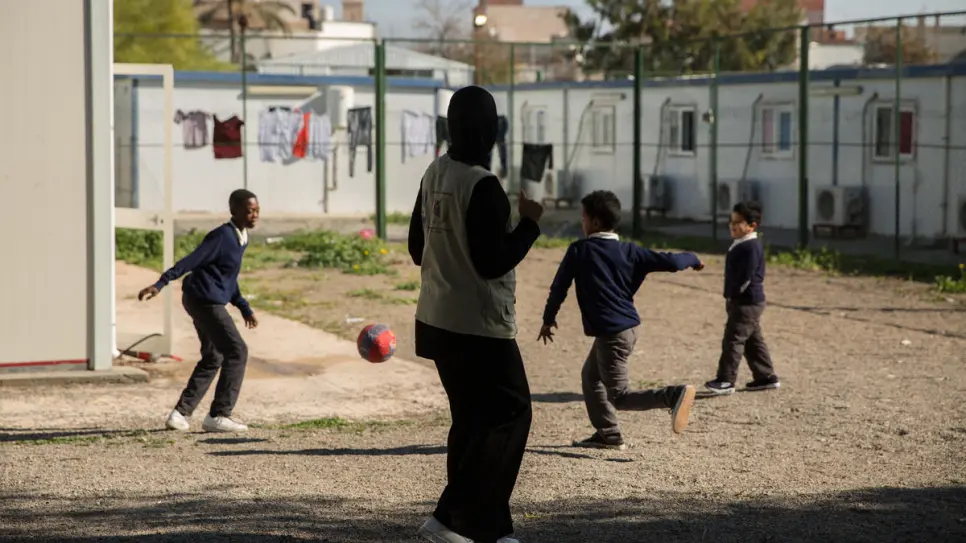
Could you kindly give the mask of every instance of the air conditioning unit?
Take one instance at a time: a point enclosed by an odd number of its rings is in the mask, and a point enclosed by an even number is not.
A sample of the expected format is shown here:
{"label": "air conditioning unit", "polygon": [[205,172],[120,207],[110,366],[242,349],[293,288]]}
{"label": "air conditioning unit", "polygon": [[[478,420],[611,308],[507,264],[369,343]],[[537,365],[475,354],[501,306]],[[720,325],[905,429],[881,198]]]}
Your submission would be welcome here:
{"label": "air conditioning unit", "polygon": [[730,214],[734,206],[738,203],[744,201],[760,201],[759,188],[758,182],[753,180],[723,180],[718,182],[717,189],[717,212],[720,214]]}
{"label": "air conditioning unit", "polygon": [[669,211],[673,204],[673,198],[671,180],[669,177],[661,175],[642,175],[643,184],[642,205],[644,209],[660,211]]}
{"label": "air conditioning unit", "polygon": [[966,195],[959,197],[957,204],[955,216],[956,218],[956,228],[957,236],[962,237],[966,237]]}
{"label": "air conditioning unit", "polygon": [[868,192],[864,186],[821,186],[814,189],[815,224],[839,227],[847,226],[852,227],[864,228],[868,225],[869,209]]}

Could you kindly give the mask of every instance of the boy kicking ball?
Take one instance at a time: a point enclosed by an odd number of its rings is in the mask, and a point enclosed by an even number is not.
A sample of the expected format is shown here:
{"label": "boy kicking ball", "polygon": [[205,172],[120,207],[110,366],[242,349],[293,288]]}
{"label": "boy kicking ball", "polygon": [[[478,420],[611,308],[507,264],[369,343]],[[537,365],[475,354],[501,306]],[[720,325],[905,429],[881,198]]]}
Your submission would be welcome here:
{"label": "boy kicking ball", "polygon": [[770,355],[761,330],[760,319],[765,307],[765,296],[763,286],[765,274],[765,260],[764,253],[757,231],[761,218],[761,208],[757,202],[743,202],[734,206],[729,225],[730,232],[734,240],[726,256],[724,290],[726,302],[727,320],[716,378],[704,384],[708,392],[714,395],[728,395],[734,392],[736,379],[742,356],[746,358],[752,374],[752,381],[746,384],[746,391],[756,391],[780,388],[780,381],[774,370]]}
{"label": "boy kicking ball", "polygon": [[201,359],[197,364],[178,402],[166,421],[166,427],[171,430],[188,431],[190,417],[216,377],[220,373],[211,407],[203,423],[203,430],[210,432],[243,432],[249,430],[247,426],[230,418],[243,382],[248,356],[247,347],[225,306],[230,303],[239,309],[248,328],[255,328],[258,324],[250,306],[241,294],[237,280],[248,241],[248,231],[256,225],[260,210],[256,195],[240,188],[229,196],[230,221],[209,232],[197,248],[164,273],[156,283],[141,290],[138,296],[139,300],[147,300],[156,296],[168,283],[190,273],[183,282],[183,306],[192,319],[201,343]]}
{"label": "boy kicking ball", "polygon": [[632,243],[620,241],[615,231],[622,215],[619,199],[611,191],[595,191],[582,198],[582,227],[585,238],[570,245],[552,283],[538,339],[552,340],[556,316],[573,281],[585,334],[595,339],[582,370],[582,388],[587,412],[596,432],[587,439],[573,442],[573,446],[622,450],[626,448],[617,417],[617,410],[641,411],[655,409],[671,409],[672,432],[681,433],[686,429],[696,389],[689,385],[677,385],[658,389],[635,391],[628,388],[628,359],[635,347],[640,320],[633,298],[647,275],[653,272],[676,272],[688,269],[702,270],[704,266],[697,256],[691,253],[654,252]]}

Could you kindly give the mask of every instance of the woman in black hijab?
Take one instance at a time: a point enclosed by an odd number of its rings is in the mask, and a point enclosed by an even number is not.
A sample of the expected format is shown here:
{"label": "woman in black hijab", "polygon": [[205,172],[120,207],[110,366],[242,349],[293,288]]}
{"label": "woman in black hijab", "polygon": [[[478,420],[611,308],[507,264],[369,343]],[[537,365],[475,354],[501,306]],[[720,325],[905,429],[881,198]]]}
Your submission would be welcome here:
{"label": "woman in black hijab", "polygon": [[530,392],[522,358],[515,339],[515,269],[540,234],[541,205],[520,193],[518,204],[521,221],[510,229],[510,202],[499,180],[487,169],[497,134],[497,111],[492,95],[480,87],[470,86],[455,92],[448,109],[449,151],[432,163],[424,174],[410,223],[409,250],[415,264],[421,266],[422,282],[415,326],[416,355],[433,360],[449,400],[452,420],[447,449],[447,484],[432,515],[419,530],[421,536],[438,543],[515,543],[509,504],[527,442],[532,417]]}

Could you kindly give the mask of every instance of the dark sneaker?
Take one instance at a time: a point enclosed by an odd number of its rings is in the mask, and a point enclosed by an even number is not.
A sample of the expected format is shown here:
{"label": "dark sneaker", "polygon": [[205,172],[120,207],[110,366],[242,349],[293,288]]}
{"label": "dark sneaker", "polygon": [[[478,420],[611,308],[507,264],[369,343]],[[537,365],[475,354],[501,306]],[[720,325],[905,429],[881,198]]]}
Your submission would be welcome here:
{"label": "dark sneaker", "polygon": [[694,403],[696,392],[695,387],[690,385],[685,385],[681,386],[677,386],[672,394],[673,407],[671,410],[672,431],[677,434],[682,433],[688,427],[690,411]]}
{"label": "dark sneaker", "polygon": [[729,395],[734,393],[735,387],[733,383],[715,380],[705,383],[705,389],[713,395]]}
{"label": "dark sneaker", "polygon": [[599,434],[599,432],[595,432],[592,436],[581,441],[574,441],[572,446],[577,447],[592,448],[618,450],[626,450],[626,445],[621,437],[605,437]]}
{"label": "dark sneaker", "polygon": [[746,391],[759,391],[780,388],[780,381],[777,375],[774,374],[766,378],[749,382],[746,385]]}

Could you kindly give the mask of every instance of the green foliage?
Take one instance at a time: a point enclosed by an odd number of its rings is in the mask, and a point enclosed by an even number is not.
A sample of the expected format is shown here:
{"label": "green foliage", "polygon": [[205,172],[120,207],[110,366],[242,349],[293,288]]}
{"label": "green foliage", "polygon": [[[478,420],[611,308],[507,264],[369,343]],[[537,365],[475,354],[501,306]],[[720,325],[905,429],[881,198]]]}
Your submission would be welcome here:
{"label": "green foliage", "polygon": [[413,280],[411,281],[407,281],[396,284],[394,288],[399,291],[416,291],[420,289],[420,282],[417,280]]}
{"label": "green foliage", "polygon": [[315,232],[300,232],[284,238],[278,245],[286,249],[303,253],[302,257],[296,263],[301,267],[338,269],[346,273],[373,275],[388,272],[385,255],[389,254],[382,241],[374,238],[368,240],[356,235],[344,235],[329,231],[317,231]]}
{"label": "green foliage", "polygon": [[611,28],[602,34],[596,21],[583,22],[572,11],[563,16],[573,39],[582,43],[594,43],[572,54],[586,72],[607,72],[633,73],[633,49],[625,44],[645,44],[645,72],[656,75],[679,75],[712,71],[716,48],[720,48],[721,70],[726,71],[750,71],[773,70],[791,64],[796,59],[797,33],[788,30],[776,32],[768,29],[793,27],[802,21],[802,13],[796,0],[775,0],[757,3],[751,10],[743,11],[741,0],[676,0],[669,2],[662,0],[587,0],[589,7]]}
{"label": "green foliage", "polygon": [[[895,64],[899,53],[896,38],[896,25],[887,26],[870,26],[865,29],[866,35],[863,61],[867,64]],[[937,51],[932,48],[923,40],[915,27],[903,25],[900,32],[902,59],[903,64],[929,64],[937,61],[939,57]]]}
{"label": "green foliage", "polygon": [[[338,269],[347,273],[370,275],[389,272],[385,257],[389,252],[379,239],[366,240],[356,235],[343,235],[329,231],[300,232],[285,238],[281,242],[272,244],[253,239],[247,248],[243,262],[243,272],[267,267],[294,263],[298,267]],[[116,258],[129,263],[162,271],[162,232],[117,228],[115,232]],[[183,258],[200,244],[205,234],[197,230],[175,237],[175,260]]]}
{"label": "green foliage", "polygon": [[958,278],[948,275],[937,275],[935,278],[935,289],[941,293],[966,293],[966,265],[960,263],[958,266]]}
{"label": "green foliage", "polygon": [[[199,32],[199,24],[194,15],[191,0],[114,0],[114,61],[121,63],[171,64],[176,70],[234,70],[231,64],[218,61],[202,44],[196,36]],[[187,35],[192,37],[161,37],[156,34]]]}
{"label": "green foliage", "polygon": [[796,249],[790,252],[786,251],[774,253],[769,246],[766,250],[768,263],[780,265],[810,271],[817,271],[832,274],[841,273],[842,265],[841,255],[837,252],[831,251],[824,247],[816,251],[804,249]]}

